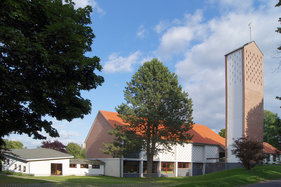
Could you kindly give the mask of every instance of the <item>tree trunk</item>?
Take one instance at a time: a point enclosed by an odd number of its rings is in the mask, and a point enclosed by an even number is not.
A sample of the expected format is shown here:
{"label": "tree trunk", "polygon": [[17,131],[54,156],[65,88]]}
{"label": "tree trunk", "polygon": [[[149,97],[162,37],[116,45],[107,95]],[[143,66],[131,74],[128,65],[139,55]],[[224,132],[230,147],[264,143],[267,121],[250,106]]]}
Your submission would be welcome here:
{"label": "tree trunk", "polygon": [[151,158],[151,147],[149,142],[147,145],[147,178],[150,179],[152,178],[152,174],[151,176],[152,172],[152,165],[153,155]]}

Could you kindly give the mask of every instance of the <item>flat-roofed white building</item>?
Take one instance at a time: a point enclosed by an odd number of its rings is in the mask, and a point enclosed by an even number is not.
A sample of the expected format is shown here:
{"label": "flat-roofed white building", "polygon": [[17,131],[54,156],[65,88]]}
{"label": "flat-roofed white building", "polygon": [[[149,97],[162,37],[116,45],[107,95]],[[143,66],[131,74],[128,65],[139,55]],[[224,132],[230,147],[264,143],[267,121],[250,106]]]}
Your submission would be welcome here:
{"label": "flat-roofed white building", "polygon": [[5,158],[2,165],[2,171],[8,171],[19,172],[24,174],[28,174],[37,176],[41,176],[60,175],[64,176],[71,175],[104,175],[104,162],[97,160],[74,159],[72,155],[64,153],[50,149],[40,148],[35,149],[14,149],[4,152],[4,156]]}

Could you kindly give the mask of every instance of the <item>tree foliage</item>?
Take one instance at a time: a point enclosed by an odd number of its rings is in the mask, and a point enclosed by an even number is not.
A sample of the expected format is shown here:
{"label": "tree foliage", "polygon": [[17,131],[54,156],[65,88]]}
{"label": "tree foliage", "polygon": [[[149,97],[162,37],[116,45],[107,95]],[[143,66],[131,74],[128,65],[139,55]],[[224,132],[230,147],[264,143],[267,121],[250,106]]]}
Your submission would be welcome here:
{"label": "tree foliage", "polygon": [[131,81],[127,83],[124,93],[126,103],[123,103],[116,109],[122,119],[125,123],[131,125],[123,125],[117,128],[115,133],[118,137],[114,143],[110,146],[112,152],[116,151],[120,151],[123,155],[129,153],[126,151],[132,151],[127,149],[134,141],[139,143],[132,146],[138,147],[140,143],[143,149],[146,153],[147,157],[147,162],[148,178],[151,177],[153,157],[158,153],[165,150],[167,151],[171,150],[172,146],[178,143],[182,144],[193,137],[187,132],[192,128],[193,121],[192,116],[192,100],[188,98],[188,94],[184,92],[178,82],[177,76],[169,71],[163,64],[156,59],[143,64],[133,76]]}
{"label": "tree foliage", "polygon": [[131,128],[125,128],[121,126],[116,126],[116,128],[112,131],[108,133],[113,136],[113,142],[105,144],[103,144],[105,148],[101,150],[106,154],[112,155],[113,157],[118,158],[122,157],[122,156],[126,157],[126,155],[133,153],[137,153],[142,149],[143,145],[142,137],[140,135],[135,133],[135,131],[130,129]]}
{"label": "tree foliage", "polygon": [[233,148],[232,153],[238,157],[242,163],[243,167],[249,170],[257,163],[261,161],[264,158],[263,153],[263,144],[257,141],[250,140],[248,137],[241,137],[243,138],[236,139],[233,144]]}
{"label": "tree foliage", "polygon": [[22,146],[24,146],[22,142],[18,141],[14,141],[6,139],[4,139],[5,144],[4,147],[6,149],[24,149],[24,147]]}
{"label": "tree foliage", "polygon": [[58,151],[66,153],[66,146],[64,144],[57,140],[53,141],[53,142],[49,140],[50,141],[43,141],[41,147],[42,148],[52,149]]}
{"label": "tree foliage", "polygon": [[74,156],[74,158],[78,159],[81,158],[85,158],[85,151],[82,147],[75,143],[71,142],[72,143],[68,143],[66,147],[66,152]]}
{"label": "tree foliage", "polygon": [[263,136],[264,141],[279,149],[281,149],[281,120],[275,112],[275,114],[270,111],[266,110],[264,112],[264,138]]}
{"label": "tree foliage", "polygon": [[93,89],[100,85],[104,81],[103,77],[97,75],[93,72],[102,70],[98,57],[88,57],[83,54],[91,50],[91,46],[93,41],[94,35],[90,26],[91,22],[90,15],[93,9],[89,6],[84,8],[74,9],[74,3],[70,0],[63,2],[60,0],[3,0],[0,4],[0,116],[0,145],[3,144],[3,137],[11,133],[27,134],[37,139],[45,139],[44,135],[40,133],[43,130],[53,137],[59,136],[57,130],[52,127],[52,122],[42,117],[49,116],[61,120],[65,119],[69,121],[75,118],[82,118],[91,111],[91,105],[90,100],[82,98],[80,91]]}
{"label": "tree foliage", "polygon": [[219,134],[221,137],[225,138],[225,129],[221,129],[219,133]]}

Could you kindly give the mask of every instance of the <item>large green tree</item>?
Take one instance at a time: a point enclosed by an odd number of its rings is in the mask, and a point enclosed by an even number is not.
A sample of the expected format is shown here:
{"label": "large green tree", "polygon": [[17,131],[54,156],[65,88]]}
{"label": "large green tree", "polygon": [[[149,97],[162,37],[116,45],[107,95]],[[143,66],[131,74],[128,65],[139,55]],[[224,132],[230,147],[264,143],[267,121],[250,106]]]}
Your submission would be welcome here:
{"label": "large green tree", "polygon": [[74,158],[78,159],[79,158],[85,158],[84,149],[76,143],[70,142],[72,143],[68,143],[66,147],[66,152],[74,156]]}
{"label": "large green tree", "polygon": [[48,116],[61,120],[65,119],[69,121],[75,118],[82,118],[91,111],[91,105],[90,100],[83,98],[80,93],[83,90],[89,90],[101,85],[104,80],[104,78],[94,73],[101,70],[100,60],[97,56],[89,57],[83,55],[87,52],[91,51],[91,45],[95,36],[90,26],[91,22],[90,15],[93,9],[89,6],[82,8],[74,9],[74,3],[70,0],[63,2],[60,0],[2,0],[0,4],[0,145],[3,144],[3,137],[11,133],[25,134],[32,136],[36,139],[43,139],[46,137],[40,132],[43,130],[53,137],[59,136],[57,130],[52,127],[52,122],[45,117]]}
{"label": "large green tree", "polygon": [[[142,147],[146,154],[147,158],[147,167],[148,173],[147,177],[151,179],[152,165],[154,156],[161,151],[170,151],[173,145],[178,144],[182,144],[193,138],[188,132],[192,127],[193,122],[192,113],[192,101],[186,92],[184,92],[178,82],[177,76],[169,71],[161,62],[156,59],[150,61],[143,64],[133,76],[131,81],[127,83],[124,93],[125,97],[125,103],[123,103],[116,109],[122,119],[125,123],[131,125],[125,125],[118,127],[121,138],[126,133],[127,133],[126,137],[133,137],[129,140],[133,142],[137,141],[142,143]],[[119,142],[119,148],[121,145],[121,151],[123,145],[128,142]]]}
{"label": "large green tree", "polygon": [[270,112],[272,111],[265,110],[264,113],[264,142],[266,142],[272,145],[280,150],[281,148],[281,120],[278,116],[277,114]]}

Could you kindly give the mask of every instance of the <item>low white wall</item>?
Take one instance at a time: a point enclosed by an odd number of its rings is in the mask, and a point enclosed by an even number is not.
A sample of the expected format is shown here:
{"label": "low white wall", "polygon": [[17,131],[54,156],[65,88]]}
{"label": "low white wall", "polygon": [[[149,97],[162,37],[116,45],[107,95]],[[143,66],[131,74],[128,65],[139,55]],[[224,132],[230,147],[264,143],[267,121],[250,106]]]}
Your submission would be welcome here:
{"label": "low white wall", "polygon": [[266,164],[280,164],[281,159],[281,155],[277,156],[279,155],[276,155],[276,158],[274,162],[273,156],[271,153],[269,156],[269,160],[265,158],[264,157],[263,163]]}
{"label": "low white wall", "polygon": [[[21,172],[27,174],[31,174],[27,171],[29,171],[29,164],[25,162],[17,160],[11,159],[9,157],[9,164],[6,162],[8,162],[6,159],[2,164],[2,170],[5,171]],[[25,173],[24,171],[24,167],[26,167]]]}
{"label": "low white wall", "polygon": [[69,159],[64,159],[60,160],[53,160],[39,161],[35,161],[29,162],[30,168],[30,174],[34,174],[36,176],[50,176],[51,174],[51,165],[52,163],[57,164],[62,164],[62,175],[70,175],[68,174],[69,164]]}
{"label": "low white wall", "polygon": [[[9,159],[9,164],[7,164],[7,159],[4,164],[3,162],[2,169],[4,171],[8,171],[19,172],[27,174],[31,174],[35,176],[50,176],[51,174],[51,165],[52,163],[57,164],[62,164],[62,174],[63,176],[74,175],[78,176],[93,175],[104,175],[105,169],[104,165],[100,165],[100,169],[92,168],[92,164],[91,166],[90,163],[88,168],[82,168],[81,169],[80,164],[77,164],[76,168],[69,168],[70,164],[69,159],[53,160],[37,161],[25,162],[10,158]],[[25,173],[24,170],[24,165],[26,168]]]}
{"label": "low white wall", "polygon": [[100,165],[100,168],[99,169],[93,168],[92,169],[92,165],[89,164],[88,166],[90,167],[86,168],[81,168],[79,163],[78,165],[77,163],[76,168],[69,168],[67,174],[68,175],[84,176],[89,175],[104,175],[104,165]]}
{"label": "low white wall", "polygon": [[177,145],[176,150],[176,160],[180,162],[191,162],[192,160],[192,144],[188,143],[190,144],[184,144],[183,146],[179,145]]}
{"label": "low white wall", "polygon": [[104,162],[105,162],[104,175],[109,176],[117,177],[121,177],[121,173],[120,170],[121,172],[120,163],[121,159],[119,158],[98,158],[98,160],[100,160]]}

